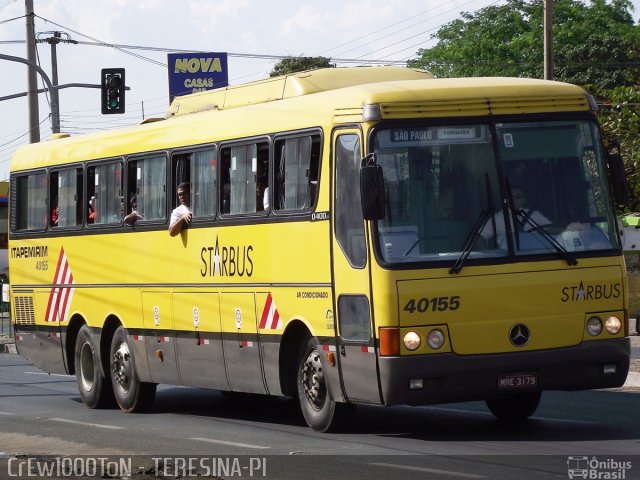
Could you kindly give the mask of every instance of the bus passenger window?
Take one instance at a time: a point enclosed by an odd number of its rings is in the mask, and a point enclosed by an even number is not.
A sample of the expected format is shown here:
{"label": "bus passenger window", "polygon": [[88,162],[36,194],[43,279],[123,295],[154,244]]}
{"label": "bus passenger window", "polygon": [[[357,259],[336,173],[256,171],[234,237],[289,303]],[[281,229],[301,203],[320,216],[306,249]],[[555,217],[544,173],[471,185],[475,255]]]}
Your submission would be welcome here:
{"label": "bus passenger window", "polygon": [[82,225],[83,204],[82,200],[83,196],[83,172],[81,168],[71,168],[50,173],[50,219],[49,223],[50,227],[70,227]]}
{"label": "bus passenger window", "polygon": [[317,192],[320,151],[320,135],[314,135],[282,139],[275,142],[275,163],[274,202],[276,210],[303,210],[310,209],[315,203]]}
{"label": "bus passenger window", "polygon": [[16,231],[29,230],[44,230],[49,222],[50,213],[47,204],[48,182],[45,172],[37,172],[15,177],[12,181],[12,185],[11,198],[16,200],[12,202],[12,208],[15,208],[15,215],[12,215],[12,230]]}
{"label": "bus passenger window", "polygon": [[[118,224],[122,221],[124,210],[124,206],[122,194],[123,189],[122,168],[122,162],[109,162],[90,166],[88,170],[88,179],[93,181],[93,185],[88,185],[88,192],[94,191],[92,196],[95,196],[95,204],[93,210],[95,215],[93,223],[97,225],[112,224]],[[90,211],[88,215],[87,223],[91,223],[89,217]]]}
{"label": "bus passenger window", "polygon": [[[133,160],[128,164],[127,199],[128,206],[126,214],[127,223],[135,223],[141,221],[165,220],[166,216],[166,158],[161,156]],[[134,208],[131,203],[135,196],[135,215],[131,216]]]}
{"label": "bus passenger window", "polygon": [[221,149],[222,170],[221,171],[223,187],[221,194],[221,207],[222,213],[239,214],[247,214],[254,213],[264,210],[264,183],[258,183],[265,180],[264,172],[258,171],[268,165],[269,147],[267,142],[244,145],[236,145]]}
{"label": "bus passenger window", "polygon": [[217,161],[215,149],[207,149],[187,154],[190,156],[191,197],[191,208],[194,217],[211,217],[215,216],[217,209],[217,197],[216,193],[217,183]]}

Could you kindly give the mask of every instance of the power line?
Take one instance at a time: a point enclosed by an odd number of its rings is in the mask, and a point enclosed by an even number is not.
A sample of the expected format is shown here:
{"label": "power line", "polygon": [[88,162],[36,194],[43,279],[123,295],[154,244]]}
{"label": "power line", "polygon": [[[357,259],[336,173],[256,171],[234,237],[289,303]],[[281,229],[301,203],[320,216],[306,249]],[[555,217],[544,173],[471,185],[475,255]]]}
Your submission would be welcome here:
{"label": "power line", "polygon": [[98,39],[85,34],[45,18],[38,15],[34,15],[44,21],[52,24],[59,27],[70,31],[74,33],[83,37],[88,38],[99,44],[103,46],[108,46],[122,52],[126,54],[160,66],[167,66],[162,63],[144,56],[133,53],[126,50],[116,45],[111,44],[102,41]]}
{"label": "power line", "polygon": [[[431,12],[439,7],[448,3],[448,2],[435,6],[430,10],[425,11],[401,21],[393,24],[389,27],[385,27],[369,34],[347,43],[353,43],[360,39],[375,35],[391,27],[407,21],[412,20],[426,13]],[[441,28],[442,25],[437,25],[429,29],[389,45],[384,46],[361,56],[369,55],[378,51],[383,50],[392,46],[428,32]],[[476,3],[476,0],[470,0],[463,4],[443,11],[428,19],[430,21],[459,9],[469,4]],[[417,22],[378,38],[377,41],[393,36],[417,26],[421,25],[424,22]],[[339,54],[344,54],[362,47],[358,46],[342,52]],[[497,3],[502,0],[496,0],[489,5]]]}
{"label": "power line", "polygon": [[[2,24],[9,23],[9,22],[25,18],[25,15],[22,16],[13,18],[1,21],[0,20],[0,25]],[[6,4],[5,7],[7,6]]]}
{"label": "power line", "polygon": [[[152,51],[163,53],[206,53],[205,51],[194,49],[179,49],[164,47],[155,47],[136,45],[116,44],[112,44],[96,41],[92,42],[82,41],[77,41],[77,45],[109,47],[131,54],[131,52],[127,52],[123,49]],[[251,59],[280,60],[291,57],[291,55],[259,54],[249,53],[225,52],[228,57]],[[339,63],[362,63],[379,64],[400,63],[395,61],[385,61],[378,59],[346,58],[332,58],[332,61]],[[145,57],[132,54],[135,56],[161,66],[168,67],[168,65]],[[20,44],[27,43],[22,40],[14,40],[12,41],[0,41],[0,44],[5,43]]]}

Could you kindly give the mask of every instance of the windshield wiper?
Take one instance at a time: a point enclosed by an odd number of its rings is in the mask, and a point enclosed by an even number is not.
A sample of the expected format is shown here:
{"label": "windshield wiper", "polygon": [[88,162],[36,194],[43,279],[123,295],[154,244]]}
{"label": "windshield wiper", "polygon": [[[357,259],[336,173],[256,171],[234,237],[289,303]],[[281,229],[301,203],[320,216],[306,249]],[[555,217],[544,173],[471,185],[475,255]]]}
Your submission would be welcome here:
{"label": "windshield wiper", "polygon": [[569,265],[573,266],[579,264],[576,258],[550,234],[544,229],[544,227],[533,220],[530,213],[528,213],[523,210],[518,210],[515,217],[522,216],[520,220],[522,226],[529,224],[535,232],[540,234],[541,237],[545,239],[567,263]]}
{"label": "windshield wiper", "polygon": [[493,225],[494,237],[496,234],[496,228],[494,214],[495,210],[493,206],[491,186],[488,174],[486,174],[487,200],[487,208],[481,211],[473,226],[467,235],[461,254],[458,258],[449,272],[451,274],[458,274],[462,269],[471,252],[482,232],[489,220],[493,220]]}

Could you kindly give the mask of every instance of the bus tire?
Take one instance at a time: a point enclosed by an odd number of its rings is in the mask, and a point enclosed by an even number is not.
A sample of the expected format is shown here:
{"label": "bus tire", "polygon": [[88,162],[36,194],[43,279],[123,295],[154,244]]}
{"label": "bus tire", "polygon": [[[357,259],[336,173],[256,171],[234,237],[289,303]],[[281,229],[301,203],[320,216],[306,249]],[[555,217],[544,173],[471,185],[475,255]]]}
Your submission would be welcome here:
{"label": "bus tire", "polygon": [[488,399],[485,402],[492,414],[500,420],[509,421],[509,422],[523,420],[534,414],[539,404],[541,397],[541,392],[533,392],[519,393],[507,396]]}
{"label": "bus tire", "polygon": [[92,340],[90,330],[87,325],[83,325],[78,332],[76,339],[74,355],[75,375],[80,395],[84,404],[93,409],[103,408],[113,406],[114,402],[113,390],[110,379],[102,376],[100,370],[98,363],[95,346]]}
{"label": "bus tire", "polygon": [[310,338],[305,343],[299,357],[297,372],[297,388],[300,407],[303,415],[308,426],[317,431],[324,432],[334,432],[343,430],[348,424],[352,417],[355,405],[336,402],[330,398],[328,392],[320,358],[320,353],[314,339]]}
{"label": "bus tire", "polygon": [[139,381],[135,369],[134,359],[125,328],[120,325],[116,330],[112,340],[110,352],[110,363],[112,384],[115,398],[121,410],[130,413],[147,411],[152,405],[155,398],[156,388],[156,384]]}

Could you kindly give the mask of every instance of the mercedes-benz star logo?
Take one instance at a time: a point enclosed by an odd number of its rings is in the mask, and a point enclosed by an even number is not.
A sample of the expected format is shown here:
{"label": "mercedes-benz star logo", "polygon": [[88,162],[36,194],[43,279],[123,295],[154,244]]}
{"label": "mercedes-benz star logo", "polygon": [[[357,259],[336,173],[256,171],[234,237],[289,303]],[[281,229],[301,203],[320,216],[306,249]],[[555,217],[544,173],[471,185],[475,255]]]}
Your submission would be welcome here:
{"label": "mercedes-benz star logo", "polygon": [[517,347],[523,347],[529,342],[530,338],[530,330],[526,325],[522,324],[515,324],[511,329],[509,333],[509,337],[512,344]]}

